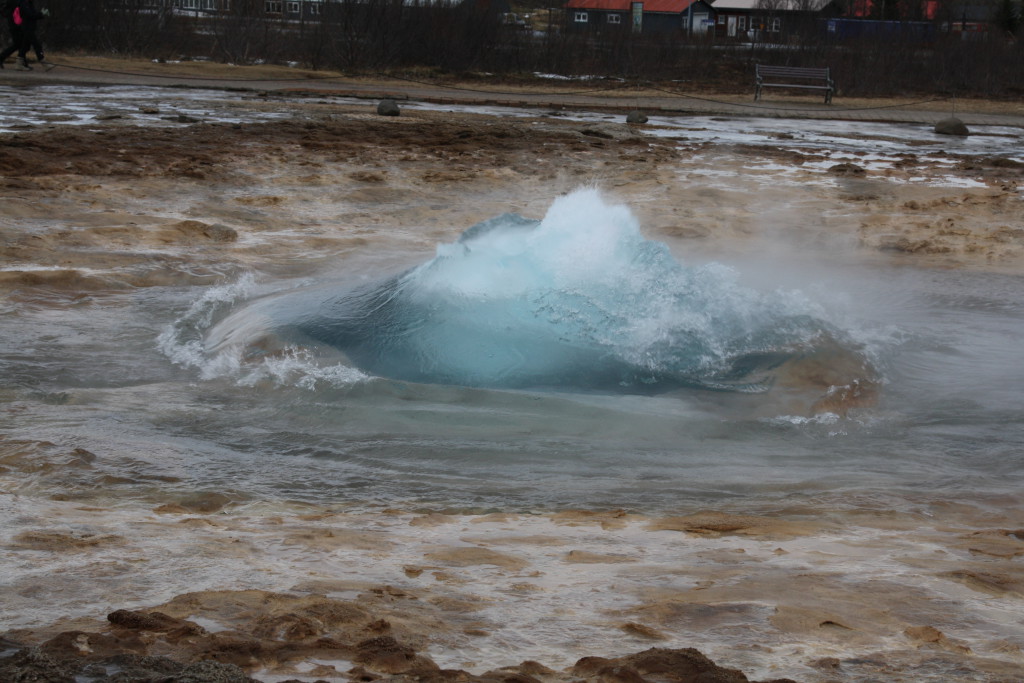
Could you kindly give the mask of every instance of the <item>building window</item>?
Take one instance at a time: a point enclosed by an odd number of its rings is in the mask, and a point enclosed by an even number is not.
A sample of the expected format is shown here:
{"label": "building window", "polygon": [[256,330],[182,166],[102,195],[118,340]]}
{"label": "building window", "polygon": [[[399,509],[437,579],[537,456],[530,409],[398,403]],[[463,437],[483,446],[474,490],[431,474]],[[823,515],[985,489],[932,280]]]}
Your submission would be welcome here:
{"label": "building window", "polygon": [[266,13],[271,14],[280,14],[282,11],[282,4],[281,0],[265,0],[264,8]]}
{"label": "building window", "polygon": [[578,23],[588,23],[588,13],[585,11],[576,11],[574,14],[574,21]]}
{"label": "building window", "polygon": [[319,16],[321,13],[321,6],[319,2],[307,2],[307,10],[310,16]]}
{"label": "building window", "polygon": [[720,25],[725,25],[726,23],[726,15],[722,14],[719,14],[717,18],[717,23]]}
{"label": "building window", "polygon": [[739,30],[746,30],[746,16],[740,16],[737,20],[737,26]]}
{"label": "building window", "polygon": [[286,6],[288,14],[298,14],[300,10],[300,2],[287,2]]}
{"label": "building window", "polygon": [[771,20],[769,31],[775,33],[780,32],[781,28],[781,18],[777,17]]}
{"label": "building window", "polygon": [[621,15],[617,14],[607,14],[607,23],[612,24],[621,24]]}

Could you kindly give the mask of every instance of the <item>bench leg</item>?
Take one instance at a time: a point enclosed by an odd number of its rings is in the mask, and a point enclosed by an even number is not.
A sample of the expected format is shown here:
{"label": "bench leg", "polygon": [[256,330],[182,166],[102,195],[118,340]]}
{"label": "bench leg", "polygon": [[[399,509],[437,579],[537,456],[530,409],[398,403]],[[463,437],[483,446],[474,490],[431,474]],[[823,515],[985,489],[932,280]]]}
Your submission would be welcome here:
{"label": "bench leg", "polygon": [[755,88],[755,95],[754,100],[756,101],[760,99],[761,91],[761,87],[762,86],[758,85]]}

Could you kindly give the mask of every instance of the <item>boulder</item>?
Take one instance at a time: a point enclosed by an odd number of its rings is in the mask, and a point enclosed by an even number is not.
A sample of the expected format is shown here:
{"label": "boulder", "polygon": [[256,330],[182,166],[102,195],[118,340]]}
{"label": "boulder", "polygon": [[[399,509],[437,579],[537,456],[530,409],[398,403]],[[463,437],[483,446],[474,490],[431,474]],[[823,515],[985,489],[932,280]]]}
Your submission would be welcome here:
{"label": "boulder", "polygon": [[634,110],[629,112],[626,118],[626,122],[632,124],[643,124],[648,122],[648,117],[638,110]]}
{"label": "boulder", "polygon": [[858,176],[865,175],[866,173],[865,169],[855,164],[849,163],[842,163],[831,166],[828,170],[831,174],[846,176]]}
{"label": "boulder", "polygon": [[956,117],[951,116],[938,122],[935,126],[934,131],[937,134],[963,136],[967,136],[970,134],[968,129],[964,123]]}
{"label": "boulder", "polygon": [[378,104],[377,111],[378,114],[384,116],[400,116],[400,110],[396,102],[392,99],[384,99]]}

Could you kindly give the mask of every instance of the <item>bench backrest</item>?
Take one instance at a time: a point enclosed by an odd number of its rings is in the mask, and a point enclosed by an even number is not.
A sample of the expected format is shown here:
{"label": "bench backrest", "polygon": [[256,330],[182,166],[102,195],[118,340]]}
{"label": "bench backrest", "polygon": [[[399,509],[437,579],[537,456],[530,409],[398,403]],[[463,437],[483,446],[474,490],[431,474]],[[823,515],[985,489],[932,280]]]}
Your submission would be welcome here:
{"label": "bench backrest", "polygon": [[763,76],[791,78],[813,78],[826,80],[830,78],[830,68],[773,66],[757,64],[755,65],[757,77]]}

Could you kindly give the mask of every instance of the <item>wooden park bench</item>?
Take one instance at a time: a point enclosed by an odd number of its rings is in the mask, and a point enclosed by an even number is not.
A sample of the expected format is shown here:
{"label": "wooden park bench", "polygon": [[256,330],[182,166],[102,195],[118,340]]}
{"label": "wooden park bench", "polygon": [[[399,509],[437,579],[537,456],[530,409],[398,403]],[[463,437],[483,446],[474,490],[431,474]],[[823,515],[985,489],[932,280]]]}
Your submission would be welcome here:
{"label": "wooden park bench", "polygon": [[760,99],[762,88],[770,87],[808,89],[825,90],[825,104],[830,104],[835,88],[834,83],[831,78],[829,68],[814,68],[775,66],[756,64],[756,80],[755,101]]}

